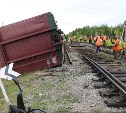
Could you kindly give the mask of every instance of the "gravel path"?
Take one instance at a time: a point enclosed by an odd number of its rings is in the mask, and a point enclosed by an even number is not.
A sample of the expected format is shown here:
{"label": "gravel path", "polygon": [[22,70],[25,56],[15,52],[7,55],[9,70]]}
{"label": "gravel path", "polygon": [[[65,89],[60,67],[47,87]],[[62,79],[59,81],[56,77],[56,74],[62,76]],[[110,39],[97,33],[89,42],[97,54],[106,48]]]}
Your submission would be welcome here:
{"label": "gravel path", "polygon": [[71,65],[63,65],[63,67],[60,67],[64,69],[65,68],[64,74],[66,76],[64,80],[65,82],[64,87],[65,85],[66,93],[70,95],[71,95],[76,98],[77,101],[72,103],[69,103],[69,105],[66,105],[70,112],[118,112],[125,111],[126,109],[124,108],[108,108],[104,102],[105,99],[100,96],[99,93],[100,90],[104,90],[102,89],[96,89],[94,88],[94,84],[92,80],[92,78],[95,78],[95,76],[92,76],[96,73],[92,73],[90,67],[80,59],[80,55],[79,53],[75,51],[71,48],[70,51],[70,56],[73,62],[73,64]]}

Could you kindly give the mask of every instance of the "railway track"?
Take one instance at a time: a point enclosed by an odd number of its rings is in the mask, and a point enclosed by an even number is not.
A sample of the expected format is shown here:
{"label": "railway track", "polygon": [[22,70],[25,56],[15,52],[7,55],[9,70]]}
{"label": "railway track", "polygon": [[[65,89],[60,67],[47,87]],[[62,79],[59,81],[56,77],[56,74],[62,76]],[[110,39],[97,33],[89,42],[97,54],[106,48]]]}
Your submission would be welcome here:
{"label": "railway track", "polygon": [[[126,107],[126,74],[123,70],[123,72],[119,71],[114,72],[110,72],[104,68],[99,64],[90,58],[89,58],[84,55],[83,54],[83,59],[85,60],[87,64],[91,66],[93,74],[94,73],[96,73],[96,75],[98,78],[99,79],[93,81],[96,81],[103,82],[99,84],[95,84],[94,87],[97,88],[109,88],[109,90],[103,91],[101,91],[99,92],[101,96],[105,96],[109,99],[105,100],[105,102],[106,103],[108,107]],[[122,75],[119,75],[120,74]]]}
{"label": "railway track", "polygon": [[[112,47],[110,46],[105,46],[103,47],[102,45],[101,50],[101,52],[103,52],[107,54],[113,55]],[[78,43],[69,45],[72,47],[85,47],[85,44],[91,45],[95,48],[96,48],[94,43],[89,44],[88,42],[80,42]],[[126,57],[124,56],[123,49],[122,49],[119,56],[119,59],[122,60],[126,61]]]}
{"label": "railway track", "polygon": [[72,61],[68,51],[69,46],[66,46],[64,42],[64,56],[63,54],[64,58],[64,63],[67,64],[72,64]]}
{"label": "railway track", "polygon": [[72,61],[68,52],[68,50],[65,50],[65,63],[73,64],[72,63]]}
{"label": "railway track", "polygon": [[[68,79],[65,80],[72,80],[68,82],[68,84],[70,88],[70,94],[77,98],[80,102],[72,104],[76,106],[71,107],[72,110],[89,112],[90,111],[96,111],[100,109],[101,111],[110,112],[114,112],[118,111],[120,112],[125,111],[126,105],[126,90],[125,85],[126,71],[117,69],[118,70],[114,71],[110,68],[118,67],[122,67],[120,66],[122,65],[115,62],[110,62],[112,61],[105,62],[104,57],[102,60],[101,56],[102,52],[96,54],[95,52],[95,48],[93,51],[93,46],[91,45],[88,47],[87,45],[82,47],[70,47],[69,44],[66,44],[65,49],[65,66],[67,67],[67,71],[61,72],[66,74],[68,78]],[[72,64],[69,62],[72,61]],[[109,68],[105,68],[108,67],[109,65]]]}

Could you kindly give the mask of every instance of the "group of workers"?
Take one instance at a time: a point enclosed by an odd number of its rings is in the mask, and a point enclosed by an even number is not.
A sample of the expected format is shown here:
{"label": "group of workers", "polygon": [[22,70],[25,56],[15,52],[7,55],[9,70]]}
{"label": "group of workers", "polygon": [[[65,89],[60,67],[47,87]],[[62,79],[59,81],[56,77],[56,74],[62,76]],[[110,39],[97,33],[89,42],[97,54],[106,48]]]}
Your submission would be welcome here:
{"label": "group of workers", "polygon": [[[121,48],[120,39],[119,40],[118,36],[114,36],[114,37],[113,41],[111,38],[112,47],[114,59],[118,59],[118,56],[120,52]],[[100,48],[102,44],[104,48],[105,44],[106,46],[107,36],[105,35],[103,36],[97,36],[96,41],[96,47],[97,45],[96,49],[96,53],[101,51]]]}
{"label": "group of workers", "polygon": [[[93,36],[95,37],[91,36],[93,35],[89,36],[89,38],[86,37],[88,36],[84,35],[83,39],[85,43],[86,42],[87,42],[88,39],[89,41],[89,43],[92,43],[93,40],[96,45],[96,53],[100,52],[101,51],[100,47],[103,46],[104,47],[106,45],[107,37],[106,35],[98,36]],[[120,40],[118,37],[119,36],[114,36],[114,39],[113,40],[111,39],[113,53],[114,59],[118,59],[118,56],[120,52],[121,48],[120,45],[121,47]],[[70,38],[71,44],[73,40],[76,40],[76,36],[72,37],[74,38]],[[80,42],[82,39],[82,38],[80,38]],[[126,50],[126,45],[125,48]]]}
{"label": "group of workers", "polygon": [[72,44],[74,40],[76,42],[77,39],[76,36],[72,36],[74,37],[70,37],[70,40],[71,44]]}

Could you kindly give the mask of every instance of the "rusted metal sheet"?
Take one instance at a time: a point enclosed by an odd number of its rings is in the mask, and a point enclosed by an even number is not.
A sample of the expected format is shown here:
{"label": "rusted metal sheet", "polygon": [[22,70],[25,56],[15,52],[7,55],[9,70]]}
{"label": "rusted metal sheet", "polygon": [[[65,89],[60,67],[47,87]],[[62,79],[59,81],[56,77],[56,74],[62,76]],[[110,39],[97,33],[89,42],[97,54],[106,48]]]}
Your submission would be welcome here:
{"label": "rusted metal sheet", "polygon": [[57,28],[53,15],[50,13],[46,13],[41,15],[28,19],[18,22],[8,25],[4,26],[0,28],[0,67],[2,67],[12,62],[14,62],[14,70],[21,73],[35,71],[35,70],[39,70],[43,68],[48,68],[60,65],[62,64],[62,43],[57,43],[57,40],[59,40],[61,34],[59,34]]}

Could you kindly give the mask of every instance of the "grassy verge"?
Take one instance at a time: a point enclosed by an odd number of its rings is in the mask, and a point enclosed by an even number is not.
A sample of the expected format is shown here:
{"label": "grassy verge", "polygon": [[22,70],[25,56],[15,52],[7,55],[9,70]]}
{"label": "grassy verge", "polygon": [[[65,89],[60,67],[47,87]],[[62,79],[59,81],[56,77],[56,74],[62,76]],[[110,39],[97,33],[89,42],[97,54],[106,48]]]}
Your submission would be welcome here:
{"label": "grassy verge", "polygon": [[[50,111],[54,111],[67,112],[69,111],[69,107],[70,103],[73,103],[77,101],[76,98],[71,95],[67,93],[67,87],[65,84],[66,76],[63,74],[56,74],[53,76],[43,76],[42,74],[38,75],[36,75],[33,73],[27,73],[29,74],[22,75],[18,77],[18,79],[20,83],[22,90],[23,88],[23,93],[24,101],[26,108],[30,106],[32,106],[32,108],[38,108]],[[18,88],[17,87],[13,82],[13,81],[4,80],[2,79],[4,85],[10,100],[13,105],[16,105],[16,96],[18,92]],[[3,112],[4,113],[8,111],[5,100],[3,96],[2,92],[0,92],[0,107],[1,113]],[[44,72],[39,72],[42,73]]]}

